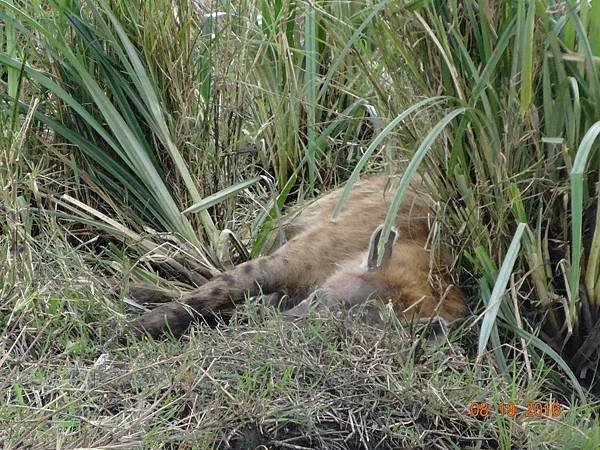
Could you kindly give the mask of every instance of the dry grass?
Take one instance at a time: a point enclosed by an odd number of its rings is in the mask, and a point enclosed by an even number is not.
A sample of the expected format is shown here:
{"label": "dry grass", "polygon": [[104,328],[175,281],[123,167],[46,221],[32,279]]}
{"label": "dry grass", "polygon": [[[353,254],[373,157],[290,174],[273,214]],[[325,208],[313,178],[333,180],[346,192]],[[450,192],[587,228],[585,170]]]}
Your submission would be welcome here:
{"label": "dry grass", "polygon": [[[248,302],[227,326],[195,328],[184,341],[147,342],[130,340],[125,346],[115,332],[125,324],[120,302],[82,256],[56,235],[50,244],[36,247],[35,282],[14,284],[2,306],[3,327],[0,366],[0,438],[3,448],[256,448],[263,444],[266,448],[381,449],[414,448],[551,448],[584,448],[585,435],[599,428],[591,422],[591,409],[566,411],[558,418],[502,418],[496,411],[484,420],[469,415],[470,402],[513,400],[520,405],[529,400],[550,400],[538,384],[516,387],[485,364],[476,367],[463,349],[473,345],[474,333],[458,330],[449,342],[437,347],[410,336],[392,321],[381,331],[356,321],[312,318],[302,324],[284,322],[276,311]],[[3,275],[14,272],[8,265],[3,265]],[[24,257],[12,261],[22,265]]]}

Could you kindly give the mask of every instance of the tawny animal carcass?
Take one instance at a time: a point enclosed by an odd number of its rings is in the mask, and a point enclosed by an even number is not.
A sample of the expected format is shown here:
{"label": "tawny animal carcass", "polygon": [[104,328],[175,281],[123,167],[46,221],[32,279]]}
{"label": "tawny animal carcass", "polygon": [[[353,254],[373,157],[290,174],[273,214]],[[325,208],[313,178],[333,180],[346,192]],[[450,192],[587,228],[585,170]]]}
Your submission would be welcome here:
{"label": "tawny animal carcass", "polygon": [[315,201],[291,222],[286,229],[287,242],[272,254],[251,260],[215,277],[204,285],[181,296],[178,300],[170,302],[146,313],[133,323],[133,329],[157,337],[168,330],[177,336],[185,332],[191,322],[217,314],[230,315],[236,304],[243,302],[246,297],[261,294],[281,294],[288,298],[287,304],[296,305],[284,313],[289,317],[302,317],[314,306],[317,310],[329,307],[349,308],[371,299],[392,304],[396,316],[404,320],[423,319],[433,317],[449,323],[460,317],[465,309],[462,291],[452,283],[444,268],[444,257],[432,258],[426,247],[432,203],[420,179],[412,182],[405,195],[396,218],[395,227],[386,244],[382,258],[378,258],[377,250],[383,222],[392,198],[395,181],[386,176],[374,176],[354,183],[339,215],[332,221],[332,214],[341,194],[341,190],[334,191]]}

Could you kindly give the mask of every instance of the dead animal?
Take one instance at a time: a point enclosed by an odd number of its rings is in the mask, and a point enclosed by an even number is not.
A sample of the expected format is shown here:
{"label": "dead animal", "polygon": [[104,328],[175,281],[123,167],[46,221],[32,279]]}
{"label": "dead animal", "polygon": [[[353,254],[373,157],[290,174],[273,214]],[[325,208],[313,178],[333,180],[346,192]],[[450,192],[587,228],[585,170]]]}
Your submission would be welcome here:
{"label": "dead animal", "polygon": [[148,312],[132,323],[134,330],[157,337],[168,331],[177,336],[183,334],[192,322],[218,314],[230,316],[235,306],[247,297],[262,294],[278,294],[286,296],[292,308],[283,313],[289,317],[303,317],[313,307],[317,309],[336,307],[350,308],[371,299],[391,304],[396,315],[404,321],[434,318],[449,324],[464,313],[464,299],[461,289],[453,285],[445,267],[446,261],[444,256],[432,258],[426,246],[429,234],[429,219],[432,202],[420,179],[412,182],[404,197],[397,216],[394,228],[380,258],[377,251],[384,220],[393,195],[394,182],[388,176],[374,176],[355,183],[345,201],[342,210],[335,220],[330,219],[342,191],[334,191],[315,201],[303,210],[286,228],[287,242],[272,254],[251,260],[215,277],[202,286]]}

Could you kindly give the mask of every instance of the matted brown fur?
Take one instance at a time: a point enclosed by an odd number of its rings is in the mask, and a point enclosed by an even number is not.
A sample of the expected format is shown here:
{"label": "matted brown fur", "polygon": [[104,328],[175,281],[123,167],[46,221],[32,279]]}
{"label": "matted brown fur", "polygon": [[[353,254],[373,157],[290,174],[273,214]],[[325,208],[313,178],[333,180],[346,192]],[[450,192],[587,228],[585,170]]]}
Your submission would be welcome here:
{"label": "matted brown fur", "polygon": [[[331,220],[332,213],[339,199],[341,190],[336,190],[313,202],[288,227],[288,241],[271,255],[251,260],[215,277],[203,286],[183,295],[180,299],[161,306],[145,314],[133,323],[134,329],[147,332],[155,338],[168,329],[175,335],[182,335],[193,320],[217,313],[228,313],[247,296],[276,293],[287,295],[292,305],[298,305],[289,311],[287,315],[298,316],[305,314],[310,303],[332,306],[342,303],[350,307],[371,298],[392,303],[395,313],[400,317],[426,318],[435,315],[449,322],[461,316],[464,310],[462,290],[454,286],[439,267],[432,267],[430,253],[425,247],[429,233],[428,218],[431,212],[431,201],[420,180],[412,183],[403,200],[382,263],[378,266],[376,250],[380,223],[384,221],[393,193],[390,188],[394,183],[386,175],[362,179],[354,185],[337,219]],[[433,266],[445,263],[439,257]]]}

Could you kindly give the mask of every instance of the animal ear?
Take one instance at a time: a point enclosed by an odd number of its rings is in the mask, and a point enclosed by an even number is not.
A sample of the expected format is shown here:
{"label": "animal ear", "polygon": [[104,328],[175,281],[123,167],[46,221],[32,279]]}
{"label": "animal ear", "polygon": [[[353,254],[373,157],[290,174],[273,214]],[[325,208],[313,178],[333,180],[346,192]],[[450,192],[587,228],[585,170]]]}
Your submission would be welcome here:
{"label": "animal ear", "polygon": [[383,224],[376,228],[371,237],[368,254],[367,266],[370,271],[387,264],[391,258],[394,242],[398,235],[398,231],[393,227],[383,250],[383,257],[380,265],[378,265],[379,253],[378,249],[383,229]]}

